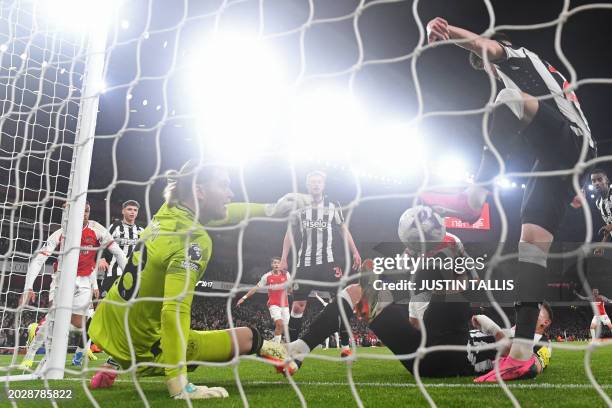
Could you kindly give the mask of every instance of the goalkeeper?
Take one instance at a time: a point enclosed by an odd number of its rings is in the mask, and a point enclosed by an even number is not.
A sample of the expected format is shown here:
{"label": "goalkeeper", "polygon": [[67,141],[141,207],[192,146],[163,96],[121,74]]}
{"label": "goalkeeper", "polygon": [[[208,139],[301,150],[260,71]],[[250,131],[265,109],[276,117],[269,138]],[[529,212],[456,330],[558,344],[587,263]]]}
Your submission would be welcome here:
{"label": "goalkeeper", "polygon": [[[229,203],[233,196],[227,171],[219,167],[199,166],[193,162],[188,162],[175,174],[164,192],[165,202],[144,231],[120,279],[115,282],[99,306],[88,327],[88,333],[92,340],[111,356],[104,370],[97,373],[91,380],[91,388],[110,387],[117,375],[114,370],[128,369],[137,363],[136,373],[141,376],[164,375],[170,396],[177,399],[223,398],[229,395],[222,387],[193,386],[187,379],[188,368],[197,368],[197,364],[188,366],[188,362],[223,362],[241,354],[258,354],[263,357],[280,361],[285,359],[285,350],[282,346],[264,340],[255,328],[242,327],[231,330],[199,331],[190,329],[191,306],[196,284],[202,277],[212,254],[212,240],[204,227],[237,223],[250,217],[286,216],[292,210],[306,204],[307,197],[297,194],[287,194],[275,204]],[[232,340],[234,334],[237,342]]]}

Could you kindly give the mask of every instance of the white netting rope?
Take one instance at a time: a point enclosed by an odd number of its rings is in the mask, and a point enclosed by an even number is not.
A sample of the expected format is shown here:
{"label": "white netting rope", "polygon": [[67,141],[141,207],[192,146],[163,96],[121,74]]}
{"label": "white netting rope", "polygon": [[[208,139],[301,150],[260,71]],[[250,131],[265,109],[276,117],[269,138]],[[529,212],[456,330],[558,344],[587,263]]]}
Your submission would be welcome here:
{"label": "white netting rope", "polygon": [[[15,120],[15,126],[45,121],[38,116],[50,109],[55,116],[55,122],[41,127],[45,130],[44,147],[34,148],[34,136],[26,130],[23,137],[16,136],[12,150],[1,152],[0,170],[9,182],[0,186],[3,201],[0,225],[4,236],[8,237],[8,250],[0,253],[3,271],[11,270],[14,259],[29,258],[47,237],[51,211],[59,211],[57,207],[45,208],[51,200],[65,198],[67,182],[62,190],[57,180],[65,176],[59,165],[71,163],[61,159],[63,149],[71,150],[70,137],[75,138],[68,119],[76,122],[77,112],[69,110],[79,107],[79,72],[86,57],[83,43],[71,44],[58,38],[58,34],[44,35],[44,45],[39,47],[33,40],[45,30],[21,25],[15,15],[28,9],[23,2],[17,1],[0,8],[0,20],[8,29],[8,35],[0,40],[8,47],[1,51],[1,85],[12,93],[4,95],[0,128],[3,138],[9,123]],[[152,0],[147,2],[145,24],[140,35],[132,39],[121,39],[117,27],[109,44],[106,71],[117,48],[136,43],[136,73],[129,82],[109,87],[108,91],[125,89],[127,95],[132,95],[137,85],[144,81],[162,80],[161,118],[151,126],[135,127],[130,122],[131,104],[126,102],[124,120],[117,132],[97,135],[96,140],[112,139],[113,143],[112,180],[104,189],[90,189],[89,193],[107,193],[106,220],[111,220],[110,196],[118,185],[144,186],[146,190],[144,207],[149,222],[155,212],[149,200],[154,182],[164,177],[162,170],[161,132],[164,126],[195,118],[169,112],[169,91],[171,77],[179,72],[181,35],[187,24],[213,18],[216,31],[223,17],[235,7],[247,1],[223,1],[216,10],[194,16],[188,14],[190,3],[186,0],[181,5],[183,13],[178,23],[162,29],[152,29],[152,20],[155,13]],[[484,114],[483,131],[485,143],[493,148],[486,128],[497,90],[495,81],[490,78],[491,92],[488,105],[480,109],[425,112],[417,65],[418,57],[427,50],[443,44],[425,45],[424,23],[418,15],[419,0],[414,0],[412,8],[419,32],[418,46],[409,53],[394,58],[366,60],[359,26],[360,18],[367,9],[388,3],[397,3],[404,0],[360,1],[353,12],[339,17],[315,19],[315,1],[308,0],[308,19],[298,27],[275,33],[264,33],[264,0],[259,0],[257,11],[259,19],[259,37],[264,41],[299,33],[300,55],[299,73],[294,84],[295,88],[305,87],[315,80],[349,75],[349,90],[351,94],[360,72],[369,65],[388,64],[409,60],[418,104],[415,123],[432,116],[450,116]],[[306,34],[313,26],[352,20],[359,57],[348,69],[333,72],[307,75]],[[539,24],[496,26],[494,10],[489,0],[483,0],[489,15],[489,26],[484,34],[489,35],[499,30],[531,30],[555,26],[555,52],[570,75],[570,90],[589,84],[612,84],[609,78],[587,78],[578,80],[574,69],[561,48],[561,38],[564,22],[578,13],[595,9],[612,9],[612,5],[603,3],[571,8],[569,0],[565,0],[557,19]],[[154,132],[155,151],[153,175],[144,181],[119,179],[117,161],[118,143],[125,134]],[[143,75],[141,56],[144,41],[155,34],[173,33],[174,46],[169,69],[161,75]],[[227,297],[226,311],[230,327],[235,328],[231,307],[243,276],[243,243],[248,221],[235,226],[211,228],[211,232],[239,230],[237,258],[238,269],[232,290],[227,294],[195,293],[199,297]],[[419,375],[418,365],[424,354],[437,350],[467,350],[467,347],[449,346],[425,347],[426,330],[419,349],[411,355],[393,356],[359,353],[359,359],[394,359],[415,357],[415,382],[430,405],[436,405]],[[580,191],[579,174],[589,165],[611,160],[612,156],[604,156],[585,162],[586,148],[582,153],[580,162],[572,169],[539,173],[505,173],[504,162],[493,147],[502,168],[500,175],[521,177],[546,176],[572,174],[576,192]],[[346,207],[349,227],[353,209],[365,202],[402,198],[408,201],[430,186],[427,172],[415,194],[392,194],[363,197],[359,178],[355,176],[357,190],[354,198]],[[9,294],[20,294],[18,289],[4,289],[13,274],[2,273],[0,283],[3,297],[0,309],[1,330],[10,330],[17,340],[14,324],[5,324],[6,316],[20,312],[9,302]],[[609,406],[612,402],[593,375],[589,361],[596,344],[582,346],[555,344],[555,348],[587,351],[584,361],[585,371],[593,387]],[[241,360],[254,357],[236,357],[226,363],[186,362],[203,365],[231,365],[243,405],[249,405],[238,369]],[[14,102],[32,86],[20,85],[29,78],[39,80],[34,105]],[[100,406],[86,385],[95,368],[87,368],[81,371],[66,369],[68,373],[81,375],[83,387],[93,405]],[[500,243],[507,237],[508,227],[498,189],[494,189],[494,203],[502,216]],[[337,283],[326,283],[296,279],[299,284],[315,283],[337,289],[337,294],[357,277],[345,276]],[[363,406],[353,377],[352,358],[347,361],[347,379],[357,406]],[[129,373],[145,407],[150,405],[136,375],[137,364],[122,372]],[[24,167],[41,179],[35,186],[23,183],[18,174]],[[585,249],[593,236],[589,206],[582,205],[587,228]],[[487,271],[489,277],[494,265],[516,255],[501,255],[501,244]],[[47,55],[36,67],[30,52],[38,47]],[[288,378],[303,407],[307,402],[297,382]],[[502,388],[514,406],[520,405],[507,384],[501,383]],[[349,321],[341,307],[342,319],[353,342],[354,338]],[[243,175],[240,179],[240,191],[248,202],[248,190]],[[509,327],[509,320],[502,308],[494,301],[493,306]],[[38,303],[33,309],[36,319],[47,310]],[[44,170],[31,170],[37,158],[44,163]],[[317,355],[313,358],[339,362],[338,358]],[[298,181],[292,168],[293,190],[298,191]],[[578,255],[583,248],[555,256]],[[52,92],[44,91],[46,81],[52,84]],[[26,215],[28,207],[35,212],[31,218]],[[131,304],[140,301],[163,299],[138,299],[127,302]],[[52,80],[42,80],[50,71],[53,76]],[[579,265],[580,278],[588,284]],[[68,85],[64,84],[62,75],[67,75]],[[16,34],[25,27],[25,35]],[[67,46],[72,52],[62,53]],[[236,349],[237,341],[234,335],[233,342]],[[36,144],[41,136],[36,133]]]}

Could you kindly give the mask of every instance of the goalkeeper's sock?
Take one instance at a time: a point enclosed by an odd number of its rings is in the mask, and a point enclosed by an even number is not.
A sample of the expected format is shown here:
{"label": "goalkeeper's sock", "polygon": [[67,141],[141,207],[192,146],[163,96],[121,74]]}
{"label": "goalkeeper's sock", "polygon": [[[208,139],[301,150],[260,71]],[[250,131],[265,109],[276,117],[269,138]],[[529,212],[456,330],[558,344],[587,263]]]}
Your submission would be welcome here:
{"label": "goalkeeper's sock", "polygon": [[252,333],[252,342],[251,349],[248,354],[258,354],[262,347],[264,340],[257,328],[253,327],[249,327]]}
{"label": "goalkeeper's sock", "polygon": [[298,339],[301,330],[303,319],[303,313],[295,313],[292,311],[288,326],[290,341],[294,341]]}
{"label": "goalkeeper's sock", "polygon": [[301,338],[309,347],[311,350],[323,343],[323,341],[337,331],[340,314],[338,303],[341,301],[348,319],[349,319],[354,315],[352,305],[344,297],[340,296],[325,307],[322,312],[318,315],[310,326],[308,330]]}
{"label": "goalkeeper's sock", "polygon": [[43,344],[46,336],[48,325],[47,319],[41,325],[39,325],[38,329],[34,338],[28,347],[24,360],[34,360],[35,355]]}

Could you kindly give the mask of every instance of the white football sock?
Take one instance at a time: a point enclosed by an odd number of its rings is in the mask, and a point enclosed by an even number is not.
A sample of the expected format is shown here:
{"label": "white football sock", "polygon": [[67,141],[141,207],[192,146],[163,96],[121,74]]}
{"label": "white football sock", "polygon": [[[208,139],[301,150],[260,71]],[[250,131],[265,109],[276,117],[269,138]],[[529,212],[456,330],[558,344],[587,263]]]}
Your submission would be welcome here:
{"label": "white football sock", "polygon": [[529,344],[513,342],[509,356],[515,359],[525,361],[532,357],[533,351],[533,344],[531,343]]}
{"label": "white football sock", "polygon": [[28,347],[24,359],[30,360],[34,360],[35,355],[44,343],[48,324],[46,319],[38,328],[38,330],[34,338],[31,343]]}
{"label": "white football sock", "polygon": [[282,335],[275,335],[273,339],[273,342],[277,343],[281,343]]}
{"label": "white football sock", "polygon": [[303,340],[299,339],[295,341],[288,344],[288,348],[289,352],[292,357],[296,359],[301,360],[311,351],[308,345],[303,341]]}
{"label": "white football sock", "polygon": [[596,330],[594,329],[590,329],[591,338],[594,339],[596,338]]}

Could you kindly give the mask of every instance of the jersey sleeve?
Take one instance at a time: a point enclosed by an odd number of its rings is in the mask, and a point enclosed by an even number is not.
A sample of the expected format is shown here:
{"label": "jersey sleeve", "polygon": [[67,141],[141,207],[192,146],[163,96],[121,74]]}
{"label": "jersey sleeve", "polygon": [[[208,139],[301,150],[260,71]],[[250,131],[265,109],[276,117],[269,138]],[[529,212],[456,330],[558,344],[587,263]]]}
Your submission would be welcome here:
{"label": "jersey sleeve", "polygon": [[[113,256],[111,252],[106,248],[105,248],[103,252],[102,257],[103,258],[110,264],[112,260]],[[117,221],[110,226],[108,230],[111,237],[114,237],[115,230],[118,228],[119,224]]]}
{"label": "jersey sleeve", "polygon": [[265,217],[265,204],[251,203],[231,203],[227,205],[227,216],[221,220],[215,220],[208,223],[205,225],[210,227],[237,224],[240,222],[247,219],[247,213],[249,217]]}
{"label": "jersey sleeve", "polygon": [[105,249],[107,247],[114,241],[113,237],[109,231],[103,226],[97,222],[93,221],[90,227],[94,230],[97,239],[101,247]]}
{"label": "jersey sleeve", "polygon": [[344,220],[343,211],[342,213],[342,208],[339,202],[335,202],[335,207],[334,222],[338,225],[343,225],[345,221]]}
{"label": "jersey sleeve", "polygon": [[47,241],[46,241],[30,264],[27,271],[25,281],[24,289],[29,290],[33,288],[33,284],[48,258],[57,248],[59,246],[62,234],[62,229],[60,228],[48,237]]}
{"label": "jersey sleeve", "polygon": [[259,287],[263,287],[267,286],[267,277],[269,276],[269,272],[268,272],[263,275],[262,276],[256,286]]}
{"label": "jersey sleeve", "polygon": [[510,46],[504,44],[498,41],[504,52],[504,56],[500,60],[490,61],[498,65],[502,65],[506,63],[511,59],[522,58],[526,58],[526,54],[523,48],[516,49]]}
{"label": "jersey sleeve", "polygon": [[190,244],[187,250],[183,246],[172,255],[166,271],[164,282],[164,298],[161,313],[161,347],[163,351],[164,363],[172,366],[165,369],[166,378],[173,378],[181,374],[186,374],[187,370],[185,366],[177,367],[181,363],[186,363],[186,346],[189,336],[191,309],[194,291],[198,278],[205,269],[210,256],[203,251],[211,251],[211,241],[200,240]]}

